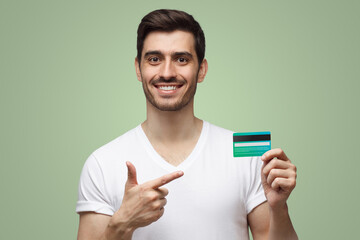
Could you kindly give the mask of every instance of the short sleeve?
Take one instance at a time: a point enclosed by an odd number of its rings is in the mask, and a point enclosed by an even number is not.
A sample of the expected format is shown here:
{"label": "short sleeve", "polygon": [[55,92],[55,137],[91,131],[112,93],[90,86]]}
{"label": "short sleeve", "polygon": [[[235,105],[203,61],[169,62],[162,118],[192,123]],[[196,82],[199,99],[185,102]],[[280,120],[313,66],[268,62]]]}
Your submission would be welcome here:
{"label": "short sleeve", "polygon": [[251,159],[250,168],[250,183],[247,196],[246,209],[248,215],[255,207],[266,201],[266,199],[262,185],[261,180],[261,174],[262,162],[260,158],[259,157],[255,157]]}
{"label": "short sleeve", "polygon": [[78,188],[78,200],[76,206],[76,213],[91,211],[108,215],[113,215],[115,211],[111,205],[108,197],[105,190],[104,178],[103,173],[99,164],[95,156],[92,153],[85,163],[81,173],[80,180]]}

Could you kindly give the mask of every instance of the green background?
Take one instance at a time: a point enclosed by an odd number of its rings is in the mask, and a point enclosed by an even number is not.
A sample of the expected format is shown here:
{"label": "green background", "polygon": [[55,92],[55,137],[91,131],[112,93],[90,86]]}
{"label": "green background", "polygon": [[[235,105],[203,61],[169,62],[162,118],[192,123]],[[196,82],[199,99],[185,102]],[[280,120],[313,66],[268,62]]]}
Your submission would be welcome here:
{"label": "green background", "polygon": [[209,71],[204,83],[199,85],[195,103],[195,111],[197,116],[210,122],[235,131],[272,131],[272,147],[282,147],[298,168],[298,184],[289,201],[292,220],[301,239],[353,239],[358,236],[359,218],[359,132],[360,22],[360,1],[212,1],[38,1],[0,0],[0,105],[1,109],[0,140],[0,184],[1,190],[0,239],[76,239],[79,216],[75,213],[79,175],[85,160],[92,151],[142,122],[145,117],[145,101],[141,85],[136,78],[133,61],[136,54],[136,28],[142,17],[151,10],[162,8],[174,8],[188,11],[201,23],[206,36]]}

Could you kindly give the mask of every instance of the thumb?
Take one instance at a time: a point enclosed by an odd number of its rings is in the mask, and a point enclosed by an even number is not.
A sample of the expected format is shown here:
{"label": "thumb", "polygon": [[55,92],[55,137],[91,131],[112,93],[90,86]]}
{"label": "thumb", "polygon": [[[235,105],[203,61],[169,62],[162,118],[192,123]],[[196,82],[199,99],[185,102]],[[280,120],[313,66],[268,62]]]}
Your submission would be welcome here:
{"label": "thumb", "polygon": [[127,161],[126,164],[128,171],[128,177],[127,179],[126,186],[125,186],[127,189],[132,187],[138,185],[136,172],[136,168],[135,167],[131,162]]}

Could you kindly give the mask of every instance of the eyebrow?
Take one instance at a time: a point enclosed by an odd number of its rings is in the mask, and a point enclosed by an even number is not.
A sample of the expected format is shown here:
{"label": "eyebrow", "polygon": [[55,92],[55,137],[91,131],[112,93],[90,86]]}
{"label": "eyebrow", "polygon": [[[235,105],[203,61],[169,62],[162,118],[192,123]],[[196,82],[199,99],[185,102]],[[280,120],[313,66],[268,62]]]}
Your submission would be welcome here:
{"label": "eyebrow", "polygon": [[[193,56],[190,52],[184,51],[180,52],[176,52],[171,55],[174,56],[187,56],[191,58],[193,58]],[[149,51],[144,54],[144,57],[146,57],[150,55],[162,55],[164,54],[160,51],[156,50],[152,51]]]}
{"label": "eyebrow", "polygon": [[182,51],[184,52],[176,52],[172,55],[177,56],[186,56],[192,58],[193,58],[193,55],[190,53],[186,51]]}
{"label": "eyebrow", "polygon": [[144,56],[145,57],[149,56],[150,55],[162,55],[161,51],[149,51],[145,53]]}

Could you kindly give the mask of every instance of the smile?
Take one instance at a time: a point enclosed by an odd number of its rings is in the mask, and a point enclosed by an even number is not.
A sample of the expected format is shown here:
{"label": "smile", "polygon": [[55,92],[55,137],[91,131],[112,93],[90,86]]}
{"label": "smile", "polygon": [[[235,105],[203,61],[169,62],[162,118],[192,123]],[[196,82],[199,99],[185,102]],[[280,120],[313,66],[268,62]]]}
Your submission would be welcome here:
{"label": "smile", "polygon": [[164,90],[175,90],[176,88],[176,86],[162,86],[160,87],[159,88],[159,89]]}
{"label": "smile", "polygon": [[182,85],[156,85],[154,86],[160,90],[167,91],[172,91],[177,90],[177,89],[182,87]]}

